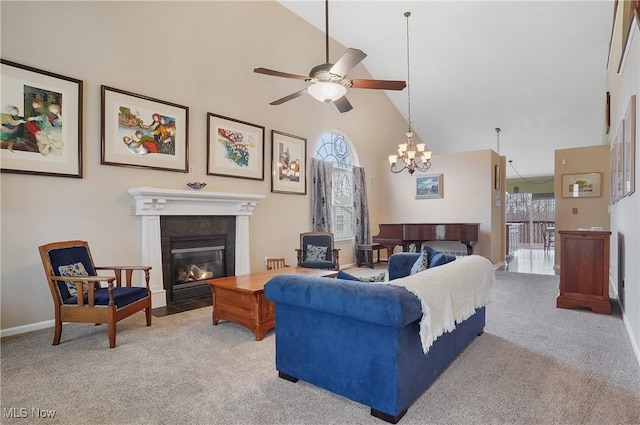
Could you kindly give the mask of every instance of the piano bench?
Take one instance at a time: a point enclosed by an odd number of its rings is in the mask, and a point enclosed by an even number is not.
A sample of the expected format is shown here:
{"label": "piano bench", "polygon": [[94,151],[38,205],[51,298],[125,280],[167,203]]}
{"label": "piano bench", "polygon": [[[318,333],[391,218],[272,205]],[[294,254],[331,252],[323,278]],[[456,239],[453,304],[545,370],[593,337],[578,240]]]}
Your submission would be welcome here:
{"label": "piano bench", "polygon": [[377,251],[377,261],[374,263],[379,263],[382,261],[388,261],[380,258],[380,250],[386,248],[380,244],[358,244],[357,248],[356,257],[356,263],[358,267],[364,265],[374,269],[373,252],[374,250]]}

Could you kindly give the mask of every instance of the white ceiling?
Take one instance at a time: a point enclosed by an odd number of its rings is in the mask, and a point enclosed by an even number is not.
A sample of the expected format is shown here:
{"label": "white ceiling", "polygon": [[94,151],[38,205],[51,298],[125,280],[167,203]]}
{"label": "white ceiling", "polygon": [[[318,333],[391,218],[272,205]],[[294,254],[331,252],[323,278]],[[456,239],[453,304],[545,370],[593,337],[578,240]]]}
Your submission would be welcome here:
{"label": "white ceiling", "polygon": [[[411,115],[413,129],[435,154],[493,148],[513,163],[507,168],[507,177],[538,177],[554,175],[554,149],[603,144],[607,60],[613,15],[613,1],[359,1],[331,0],[329,4],[329,35],[341,44],[362,50],[369,55],[362,62],[374,79],[407,80],[407,22],[403,12],[410,11],[409,26]],[[290,1],[284,0],[281,4],[325,33],[325,0]],[[407,118],[408,94],[406,89],[399,92],[387,91],[389,98]],[[342,53],[330,51],[330,61],[335,62]],[[324,45],[317,47],[324,58]],[[294,73],[305,70],[281,70]],[[497,127],[501,128],[498,145]]]}

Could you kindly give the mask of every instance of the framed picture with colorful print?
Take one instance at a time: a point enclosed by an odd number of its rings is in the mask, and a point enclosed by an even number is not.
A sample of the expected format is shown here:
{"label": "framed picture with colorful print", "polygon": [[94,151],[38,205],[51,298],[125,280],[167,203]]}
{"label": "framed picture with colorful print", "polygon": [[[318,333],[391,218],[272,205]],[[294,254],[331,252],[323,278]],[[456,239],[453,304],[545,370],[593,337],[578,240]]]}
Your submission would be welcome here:
{"label": "framed picture with colorful print", "polygon": [[207,175],[214,175],[259,180],[264,180],[264,165],[265,127],[211,113],[208,113],[207,141]]}
{"label": "framed picture with colorful print", "polygon": [[77,79],[61,75],[2,59],[0,77],[2,120],[0,135],[0,160],[2,172],[80,178],[83,172],[82,159],[83,82]]}
{"label": "framed picture with colorful print", "polygon": [[101,90],[101,164],[180,172],[188,173],[188,131],[189,107],[102,85]]}
{"label": "framed picture with colorful print", "polygon": [[271,131],[272,141],[272,180],[271,191],[275,193],[282,193],[306,195],[306,139],[301,137],[274,130]]}

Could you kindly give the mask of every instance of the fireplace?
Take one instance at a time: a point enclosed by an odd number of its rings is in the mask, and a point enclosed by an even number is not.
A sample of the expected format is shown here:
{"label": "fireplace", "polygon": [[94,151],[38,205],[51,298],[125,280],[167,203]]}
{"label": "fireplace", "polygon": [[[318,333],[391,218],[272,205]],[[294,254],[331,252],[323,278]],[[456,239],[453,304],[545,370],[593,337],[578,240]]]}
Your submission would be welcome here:
{"label": "fireplace", "polygon": [[235,275],[235,216],[162,216],[160,220],[160,226],[163,268],[163,286],[167,293],[167,302],[204,297],[211,294],[210,286],[206,283],[207,279]]}
{"label": "fireplace", "polygon": [[[141,216],[141,263],[152,266],[150,285],[152,293],[152,308],[165,306],[168,298],[172,297],[166,283],[166,277],[173,275],[170,263],[171,251],[171,239],[188,238],[194,239],[210,237],[214,239],[224,236],[226,240],[224,252],[225,275],[237,275],[250,273],[249,219],[258,201],[263,199],[264,195],[187,190],[163,189],[148,187],[129,188],[128,192],[135,200],[135,215]],[[177,225],[175,229],[167,232],[164,226],[175,221],[184,223]],[[226,224],[211,224],[219,218]]]}

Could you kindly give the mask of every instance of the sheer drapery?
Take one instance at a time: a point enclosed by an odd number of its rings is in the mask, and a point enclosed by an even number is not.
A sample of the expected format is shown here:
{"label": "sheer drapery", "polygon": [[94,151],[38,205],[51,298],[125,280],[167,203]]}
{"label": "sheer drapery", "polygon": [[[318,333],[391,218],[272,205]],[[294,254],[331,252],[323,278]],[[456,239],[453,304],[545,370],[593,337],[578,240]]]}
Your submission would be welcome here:
{"label": "sheer drapery", "polygon": [[312,227],[313,231],[317,231],[332,232],[332,202],[333,180],[333,163],[316,158],[311,158],[311,181],[312,185],[311,190]]}
{"label": "sheer drapery", "polygon": [[353,182],[354,188],[353,203],[354,209],[353,213],[354,219],[355,241],[356,249],[358,244],[368,244],[370,239],[369,219],[367,195],[366,190],[366,184],[365,169],[362,167],[353,166]]}

